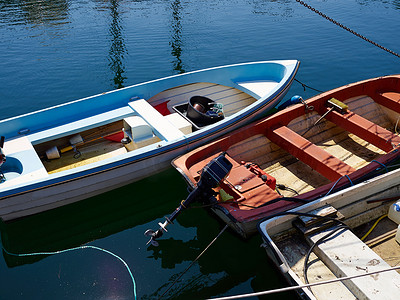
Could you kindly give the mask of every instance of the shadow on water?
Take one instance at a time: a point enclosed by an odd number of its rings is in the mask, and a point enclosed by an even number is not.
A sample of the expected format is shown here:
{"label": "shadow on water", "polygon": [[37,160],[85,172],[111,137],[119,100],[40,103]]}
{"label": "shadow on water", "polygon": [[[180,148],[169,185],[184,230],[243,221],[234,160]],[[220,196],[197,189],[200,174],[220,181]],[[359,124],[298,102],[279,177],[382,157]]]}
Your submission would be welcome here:
{"label": "shadow on water", "polygon": [[[56,251],[80,246],[96,240],[106,238],[114,240],[113,236],[129,229],[126,235],[119,236],[118,240],[121,244],[116,248],[123,252],[125,242],[121,237],[134,239],[136,244],[144,245],[147,240],[143,233],[146,228],[158,227],[157,222],[173,211],[187,194],[186,185],[175,170],[169,169],[157,175],[89,199],[36,215],[0,225],[3,246],[11,253],[27,253]],[[265,290],[266,286],[282,286],[282,282],[278,275],[271,278],[273,271],[266,261],[266,253],[259,247],[261,240],[258,235],[247,241],[242,240],[227,229],[220,237],[205,253],[162,298],[167,299],[203,299],[218,295],[248,293],[249,290],[260,291]],[[224,226],[203,208],[193,208],[183,212],[159,241],[160,247],[149,246],[142,250],[134,250],[131,254],[125,253],[124,258],[131,262],[137,260],[133,266],[133,273],[137,276],[140,299],[157,299],[162,295],[184,270],[209,244]],[[3,256],[8,267],[16,267],[37,262],[48,256],[16,257],[3,252]],[[146,285],[141,276],[146,277],[153,273],[151,290],[141,291],[142,285]],[[138,273],[137,269],[146,269],[146,275]]]}
{"label": "shadow on water", "polygon": [[[224,225],[220,223],[210,214],[203,209],[192,209],[179,217],[179,224],[185,227],[196,227],[196,235],[188,241],[179,240],[179,233],[171,233],[159,240],[160,246],[156,248],[151,245],[148,249],[152,259],[161,260],[162,269],[174,269],[178,271],[165,282],[161,284],[152,294],[142,297],[142,299],[205,299],[221,295],[232,295],[246,293],[250,290],[259,291],[265,290],[267,286],[282,286],[282,279],[277,271],[273,270],[267,262],[265,251],[260,247],[261,241],[259,235],[244,241],[228,230],[223,233],[188,271],[182,275],[190,264],[210,243],[218,234]],[[292,292],[279,295],[284,299],[293,299]],[[182,262],[185,267],[182,269]],[[170,236],[174,235],[176,239]]]}
{"label": "shadow on water", "polygon": [[[179,175],[175,174],[175,170],[170,169],[157,175],[86,200],[11,222],[1,223],[1,236],[3,245],[10,253],[26,253],[55,251],[79,246],[84,244],[154,220],[168,214],[175,207],[179,200],[166,197],[170,190],[185,190],[185,184],[179,180]],[[4,259],[9,267],[13,267],[24,264],[31,263],[41,260],[45,256],[16,257],[6,254],[3,250]]]}

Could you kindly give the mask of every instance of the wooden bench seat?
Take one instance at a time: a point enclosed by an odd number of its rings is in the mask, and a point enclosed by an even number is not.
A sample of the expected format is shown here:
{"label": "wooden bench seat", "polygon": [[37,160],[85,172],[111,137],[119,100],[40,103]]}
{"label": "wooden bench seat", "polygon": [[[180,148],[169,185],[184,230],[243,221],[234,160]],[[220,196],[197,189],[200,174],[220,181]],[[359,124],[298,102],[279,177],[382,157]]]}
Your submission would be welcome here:
{"label": "wooden bench seat", "polygon": [[331,111],[325,118],[346,130],[354,134],[384,151],[388,152],[393,149],[393,144],[396,145],[400,144],[400,137],[390,131],[385,129],[378,125],[352,112],[349,112],[343,115],[335,111]]}
{"label": "wooden bench seat", "polygon": [[132,109],[152,127],[152,129],[158,133],[160,138],[169,141],[175,140],[180,138],[184,136],[182,132],[170,122],[145,100],[143,99],[138,99],[127,104],[132,108]]}
{"label": "wooden bench seat", "polygon": [[339,159],[325,151],[285,126],[281,126],[272,130],[268,130],[266,134],[267,138],[277,145],[308,165],[313,169],[331,181],[336,181],[341,177],[350,174],[356,170]]}
{"label": "wooden bench seat", "polygon": [[388,108],[398,113],[400,113],[400,93],[394,92],[383,92],[385,93],[380,93],[374,96],[373,97],[375,101],[379,104]]}

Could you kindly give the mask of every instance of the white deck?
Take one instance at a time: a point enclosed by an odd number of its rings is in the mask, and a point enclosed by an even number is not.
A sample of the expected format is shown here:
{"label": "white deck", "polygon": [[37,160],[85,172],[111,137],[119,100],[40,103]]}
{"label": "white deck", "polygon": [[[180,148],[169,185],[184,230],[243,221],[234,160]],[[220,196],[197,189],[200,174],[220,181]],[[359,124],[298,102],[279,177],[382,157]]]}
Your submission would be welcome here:
{"label": "white deck", "polygon": [[260,97],[262,97],[267,94],[276,87],[279,83],[275,81],[270,80],[266,80],[260,81],[262,80],[259,80],[255,81],[237,82],[237,84],[247,89],[247,90],[251,91]]}
{"label": "white deck", "polygon": [[[4,151],[7,158],[6,164],[11,163],[13,159],[19,160],[23,167],[20,175],[14,178],[6,180],[5,182],[1,183],[1,187],[4,188],[31,181],[39,178],[43,178],[49,176],[44,166],[28,138],[26,136],[22,136],[17,138],[6,141],[4,145]],[[7,179],[7,171],[5,175]]]}

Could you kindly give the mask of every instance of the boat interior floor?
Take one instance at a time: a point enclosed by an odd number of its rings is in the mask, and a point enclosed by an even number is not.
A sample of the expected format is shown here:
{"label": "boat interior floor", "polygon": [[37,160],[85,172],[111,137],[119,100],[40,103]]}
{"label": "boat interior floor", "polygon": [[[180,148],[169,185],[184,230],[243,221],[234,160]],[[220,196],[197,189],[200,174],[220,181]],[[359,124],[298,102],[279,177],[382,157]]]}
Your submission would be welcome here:
{"label": "boat interior floor", "polygon": [[[379,221],[376,219],[369,222],[358,227],[353,230],[357,236],[361,237],[365,234],[376,224],[376,225],[370,233],[364,240],[365,244],[370,248],[376,253],[392,267],[396,266],[400,264],[400,245],[395,239],[396,233],[398,228],[398,224],[394,222],[387,217],[385,217]],[[400,269],[396,271],[400,274]]]}
{"label": "boat interior floor", "polygon": [[55,146],[61,149],[70,146],[70,140],[73,136],[69,135],[59,139],[39,144],[35,146],[35,150],[42,159],[42,162],[48,173],[54,173],[74,168],[98,161],[120,155],[128,151],[120,141],[111,141],[105,138],[109,135],[121,132],[123,125],[123,121],[122,120],[79,133],[84,141],[88,141],[73,149],[61,154],[61,158],[49,160],[45,158],[46,156],[45,152],[50,148]]}
{"label": "boat interior floor", "polygon": [[244,92],[235,88],[213,83],[203,82],[199,82],[197,83],[191,83],[169,89],[162,92],[152,97],[148,101],[154,106],[165,104],[170,112],[174,111],[173,107],[182,104],[187,103],[191,97],[199,95],[203,96],[223,105],[224,116],[228,117],[257,101],[255,98]]}
{"label": "boat interior floor", "polygon": [[[367,96],[360,96],[344,101],[351,112],[351,119],[348,113],[345,118],[340,113],[332,112],[332,117],[327,117],[313,127],[313,125],[321,115],[314,111],[308,113],[293,120],[286,126],[282,126],[254,136],[231,145],[226,151],[237,163],[242,161],[256,163],[268,174],[276,179],[276,183],[289,188],[278,191],[282,196],[291,197],[304,193],[331,182],[335,182],[343,176],[363,167],[393,149],[393,144],[400,144],[400,138],[397,133],[397,122],[399,118],[399,113],[378,104],[371,98]],[[348,123],[350,119],[355,120],[352,125],[342,123]]]}
{"label": "boat interior floor", "polygon": [[[395,239],[398,224],[386,217],[377,223],[377,224],[365,239],[364,242],[375,254],[391,267],[396,266],[400,264],[400,245]],[[294,274],[305,284],[304,271],[305,258],[310,248],[310,244],[306,242],[303,234],[296,230],[292,230],[274,237],[274,242],[285,258],[288,265]],[[335,274],[336,270],[332,271],[324,261],[326,259],[324,255],[318,256],[312,251],[307,263],[307,276],[310,283],[329,280],[338,278]],[[341,281],[327,285],[318,285],[311,288],[312,293],[319,299],[332,299],[332,291],[334,291],[334,299],[357,299]],[[360,240],[372,227],[376,223],[377,219],[353,228],[352,231]],[[353,264],[359,263],[360,272],[368,271],[368,266],[372,267],[374,261],[365,261],[366,257],[358,257],[353,253]],[[340,260],[338,251],[336,259]],[[400,273],[398,269],[396,273]]]}

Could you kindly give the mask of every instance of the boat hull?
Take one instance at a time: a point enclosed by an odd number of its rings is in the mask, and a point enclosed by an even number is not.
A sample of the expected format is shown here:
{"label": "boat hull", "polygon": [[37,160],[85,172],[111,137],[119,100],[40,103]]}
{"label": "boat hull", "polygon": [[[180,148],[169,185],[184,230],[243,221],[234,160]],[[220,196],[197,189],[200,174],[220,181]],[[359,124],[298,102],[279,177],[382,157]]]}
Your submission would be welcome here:
{"label": "boat hull", "polygon": [[[162,140],[157,144],[124,154],[116,158],[106,159],[102,162],[56,173],[39,180],[20,184],[15,187],[0,188],[0,216],[4,221],[8,221],[52,209],[82,200],[128,184],[158,173],[170,167],[170,163],[172,159],[216,138],[230,131],[238,128],[260,117],[269,111],[284,98],[293,80],[298,68],[298,61],[286,61],[286,69],[279,85],[268,95],[260,95],[258,91],[245,88],[241,89],[256,99],[255,103],[221,121],[174,140]],[[122,91],[125,98],[132,94],[150,98],[149,103],[155,106],[161,101],[156,96],[148,93],[153,90],[161,94],[177,85],[186,85],[215,77],[229,77],[229,66],[225,68],[206,69],[203,76],[201,71],[174,76],[127,88]],[[89,98],[73,102],[72,103],[3,121],[3,135],[12,140],[12,135],[17,129],[21,132],[21,122],[25,121],[26,127],[33,130],[25,135],[33,145],[39,141],[42,142],[50,139],[42,133],[50,130],[41,131],[33,129],[40,126],[34,120],[55,114],[62,114],[66,107],[71,106],[69,110],[75,110],[80,101],[86,107],[85,101],[94,101],[97,96],[93,99]],[[245,78],[247,64],[234,65],[237,78]],[[115,109],[116,103],[112,102],[104,104],[105,109],[110,107],[122,115],[127,113],[125,107]],[[264,62],[259,65],[267,69],[270,62]],[[234,79],[225,79],[221,83],[227,84]],[[249,63],[254,72],[256,63]],[[241,86],[235,83],[235,88],[240,90]],[[58,128],[68,127],[68,123]],[[114,91],[113,98],[118,93]],[[106,115],[107,111],[100,114]],[[249,78],[249,81],[257,77]],[[99,99],[104,95],[99,95]]]}

